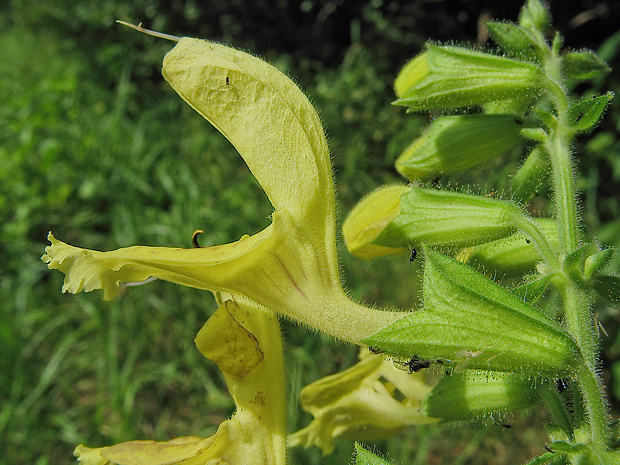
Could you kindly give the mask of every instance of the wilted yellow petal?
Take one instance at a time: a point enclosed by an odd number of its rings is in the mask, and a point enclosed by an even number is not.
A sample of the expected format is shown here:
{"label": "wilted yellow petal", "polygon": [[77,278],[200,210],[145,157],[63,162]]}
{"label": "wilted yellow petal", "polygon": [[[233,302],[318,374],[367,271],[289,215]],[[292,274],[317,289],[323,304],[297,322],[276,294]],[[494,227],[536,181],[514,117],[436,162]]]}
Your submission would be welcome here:
{"label": "wilted yellow petal", "polygon": [[110,463],[122,465],[213,465],[218,464],[241,465],[251,464],[262,465],[286,465],[286,409],[282,346],[279,324],[275,315],[252,305],[226,300],[196,336],[196,345],[204,355],[214,360],[223,373],[237,409],[233,417],[221,423],[216,433],[208,438],[182,437],[164,442],[148,441],[131,441],[107,447],[93,449],[79,445],[74,453],[84,465],[106,465]]}
{"label": "wilted yellow petal", "polygon": [[[366,355],[359,363],[344,371],[319,380],[305,387],[301,393],[301,399],[304,410],[310,412],[315,418],[307,427],[289,436],[289,447],[315,445],[322,449],[324,454],[328,454],[334,449],[334,438],[357,440],[375,440],[393,435],[408,425],[431,423],[438,421],[421,413],[419,409],[420,403],[432,388],[425,382],[423,373],[408,373],[396,368],[392,362],[375,355]],[[405,396],[402,400],[396,399],[398,395]]]}

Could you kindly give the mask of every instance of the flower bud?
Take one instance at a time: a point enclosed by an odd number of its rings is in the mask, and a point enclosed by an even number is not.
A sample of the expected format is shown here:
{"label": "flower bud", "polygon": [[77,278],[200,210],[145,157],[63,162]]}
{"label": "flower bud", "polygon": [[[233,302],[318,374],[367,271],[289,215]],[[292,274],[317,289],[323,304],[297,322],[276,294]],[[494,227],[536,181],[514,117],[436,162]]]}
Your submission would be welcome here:
{"label": "flower bud", "polygon": [[[496,270],[502,274],[510,276],[518,276],[535,270],[536,263],[541,260],[540,254],[533,243],[523,233],[517,232],[511,236],[476,246],[470,252],[467,257],[469,262],[476,262],[489,270]],[[557,223],[554,219],[537,219],[533,220],[554,250],[559,249]]]}
{"label": "flower bud", "polygon": [[399,214],[401,195],[409,191],[410,187],[402,185],[394,185],[377,189],[357,204],[350,213],[343,224],[343,234],[346,246],[349,252],[361,258],[368,259],[401,251],[402,248],[389,247],[373,244],[373,242],[391,220]]}
{"label": "flower bud", "polygon": [[513,219],[515,215],[521,215],[520,207],[510,202],[474,195],[425,188],[413,187],[410,191],[402,195],[400,202],[400,212],[385,228],[373,243],[389,247],[404,247],[410,245],[455,246],[462,247],[487,242],[510,235],[515,230]]}
{"label": "flower bud", "polygon": [[519,25],[531,31],[538,31],[545,33],[549,27],[550,22],[551,20],[549,12],[546,6],[539,0],[527,0],[526,4],[522,9],[519,16]]}
{"label": "flower bud", "polygon": [[457,373],[448,376],[444,376],[424,400],[421,407],[422,412],[431,417],[439,418],[445,421],[469,421],[479,419],[486,416],[496,416],[507,412],[532,406],[537,400],[536,393],[532,386],[532,381],[512,373],[471,370],[467,370],[462,374]]}
{"label": "flower bud", "polygon": [[423,74],[414,69],[420,66],[420,61],[413,69],[417,72],[406,73],[398,86],[399,93],[407,83],[409,87],[395,104],[409,107],[416,112],[438,108],[456,108],[483,104],[491,101],[508,99],[538,91],[543,86],[543,72],[534,64],[468,49],[462,47],[429,45],[425,55],[428,72]]}
{"label": "flower bud", "polygon": [[549,168],[549,162],[541,145],[537,145],[530,153],[519,169],[512,178],[512,190],[515,198],[523,202],[529,202],[535,196],[548,174]]}
{"label": "flower bud", "polygon": [[426,133],[410,145],[396,161],[396,168],[404,176],[411,180],[418,179],[437,173],[451,173],[467,169],[501,155],[517,146],[522,140],[519,134],[521,128],[520,121],[511,115],[459,115],[440,117],[434,120]]}
{"label": "flower bud", "polygon": [[400,97],[412,86],[418,81],[422,79],[428,72],[427,57],[427,53],[421,53],[407,63],[399,73],[394,83],[395,92],[398,97]]}

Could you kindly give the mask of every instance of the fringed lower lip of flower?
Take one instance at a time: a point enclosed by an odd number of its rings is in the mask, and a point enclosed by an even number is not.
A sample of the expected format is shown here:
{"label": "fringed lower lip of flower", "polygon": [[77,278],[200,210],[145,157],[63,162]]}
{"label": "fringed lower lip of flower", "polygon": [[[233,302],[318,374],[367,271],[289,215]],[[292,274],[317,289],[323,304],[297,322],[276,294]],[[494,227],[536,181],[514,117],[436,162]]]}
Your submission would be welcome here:
{"label": "fringed lower lip of flower", "polygon": [[249,304],[226,300],[216,311],[199,332],[195,342],[202,354],[215,362],[224,374],[226,382],[237,406],[237,410],[233,417],[221,423],[216,433],[208,438],[201,438],[193,436],[176,438],[166,442],[146,441],[131,441],[104,448],[89,448],[79,444],[74,453],[84,465],[134,465],[139,464],[158,465],[223,463],[241,465],[249,463],[269,465],[286,465],[285,392],[282,347],[279,324],[275,315]]}

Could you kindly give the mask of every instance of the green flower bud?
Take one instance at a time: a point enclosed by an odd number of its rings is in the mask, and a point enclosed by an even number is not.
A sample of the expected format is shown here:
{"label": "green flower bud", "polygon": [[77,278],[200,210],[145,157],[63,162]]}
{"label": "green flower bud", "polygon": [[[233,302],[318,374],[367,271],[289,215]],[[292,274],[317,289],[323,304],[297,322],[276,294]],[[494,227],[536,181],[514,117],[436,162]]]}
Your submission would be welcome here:
{"label": "green flower bud", "polygon": [[407,106],[416,111],[421,111],[439,108],[456,108],[483,104],[491,101],[508,99],[539,91],[542,86],[543,75],[540,69],[533,64],[455,46],[439,46],[429,45],[425,55],[428,73],[411,73],[411,77],[405,78],[397,85],[400,93],[406,82],[410,87],[394,104]]}
{"label": "green flower bud", "polygon": [[512,190],[515,198],[523,202],[529,202],[536,194],[548,174],[549,168],[549,164],[542,147],[539,145],[533,149],[512,179]]}
{"label": "green flower bud", "polygon": [[545,33],[549,27],[551,19],[549,12],[545,5],[539,0],[528,0],[526,5],[522,9],[519,18],[519,25],[531,31],[537,31]]}
{"label": "green flower bud", "polygon": [[[541,260],[540,254],[533,243],[522,232],[517,232],[508,237],[482,244],[472,248],[467,256],[467,262],[475,262],[490,270],[495,270],[504,275],[513,276],[518,276],[535,270],[536,263]],[[554,250],[559,250],[557,222],[552,219],[537,219],[533,220]]]}
{"label": "green flower bud", "polygon": [[437,173],[451,173],[467,169],[501,155],[517,146],[522,140],[519,134],[521,128],[520,121],[511,115],[460,115],[439,117],[433,121],[427,132],[408,147],[396,161],[396,168],[402,175],[411,180],[418,179]]}
{"label": "green flower bud", "polygon": [[443,377],[422,403],[421,409],[424,414],[447,421],[477,420],[490,415],[494,417],[507,412],[532,406],[537,400],[536,392],[533,388],[532,381],[512,373],[471,370],[467,370],[462,374],[455,374]]}
{"label": "green flower bud", "polygon": [[522,213],[518,206],[510,202],[474,195],[425,188],[413,187],[410,191],[402,195],[400,205],[400,212],[385,228],[373,243],[389,247],[404,247],[410,244],[440,246],[447,245],[463,247],[490,241],[510,235],[515,231],[513,217]]}
{"label": "green flower bud", "polygon": [[407,63],[399,73],[394,83],[395,94],[400,97],[412,86],[423,78],[428,72],[427,53],[421,53]]}
{"label": "green flower bud", "polygon": [[402,185],[394,185],[377,189],[357,204],[350,213],[343,224],[343,236],[348,251],[354,255],[364,259],[369,259],[379,256],[400,252],[402,248],[389,247],[373,244],[373,242],[390,221],[400,213],[400,201],[401,195],[409,191],[410,187]]}

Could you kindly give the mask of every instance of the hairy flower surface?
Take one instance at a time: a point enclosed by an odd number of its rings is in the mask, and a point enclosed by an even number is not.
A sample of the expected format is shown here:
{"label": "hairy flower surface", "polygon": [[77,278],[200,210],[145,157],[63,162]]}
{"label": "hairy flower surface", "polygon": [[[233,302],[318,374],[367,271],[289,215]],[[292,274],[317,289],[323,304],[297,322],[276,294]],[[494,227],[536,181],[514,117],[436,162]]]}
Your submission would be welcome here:
{"label": "hairy flower surface", "polygon": [[101,252],[73,247],[49,235],[51,243],[42,259],[53,269],[58,269],[65,273],[64,291],[75,292],[103,289],[105,299],[112,299],[118,292],[120,283],[139,281],[152,277],[206,290],[229,292],[243,295],[259,305],[349,342],[356,343],[402,317],[402,313],[381,311],[356,304],[345,295],[340,282],[335,244],[335,198],[329,154],[323,130],[315,110],[302,92],[289,78],[267,63],[246,53],[198,39],[183,38],[164,58],[163,75],[177,93],[230,140],[263,188],[274,208],[271,225],[253,236],[245,236],[233,243],[211,247],[188,249],[157,247],[130,247],[108,252]]}

